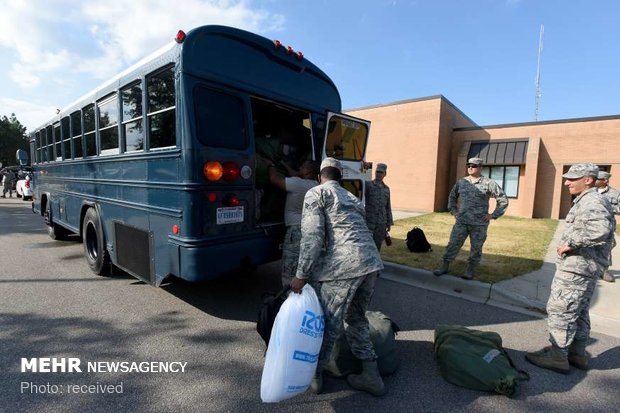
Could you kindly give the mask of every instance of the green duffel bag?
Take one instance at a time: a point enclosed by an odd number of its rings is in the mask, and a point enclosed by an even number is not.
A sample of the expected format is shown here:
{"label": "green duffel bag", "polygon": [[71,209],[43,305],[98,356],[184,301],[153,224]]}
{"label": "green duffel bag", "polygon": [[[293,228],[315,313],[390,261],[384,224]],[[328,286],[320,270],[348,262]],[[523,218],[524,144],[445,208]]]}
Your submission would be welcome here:
{"label": "green duffel bag", "polygon": [[[367,311],[365,316],[369,319],[370,337],[378,358],[377,362],[379,371],[381,375],[388,375],[394,373],[397,369],[399,362],[398,355],[395,346],[395,335],[401,329],[391,319],[384,314],[378,311]],[[326,373],[335,377],[344,377],[350,374],[356,374],[362,372],[362,362],[354,356],[343,333],[336,342],[332,352],[328,366],[326,368]]]}
{"label": "green duffel bag", "polygon": [[434,339],[434,349],[442,376],[449,382],[467,388],[484,391],[493,391],[508,396],[514,395],[518,388],[521,381],[530,379],[527,372],[517,369],[502,345],[502,340],[499,334],[470,329],[462,326],[438,325],[435,330]]}

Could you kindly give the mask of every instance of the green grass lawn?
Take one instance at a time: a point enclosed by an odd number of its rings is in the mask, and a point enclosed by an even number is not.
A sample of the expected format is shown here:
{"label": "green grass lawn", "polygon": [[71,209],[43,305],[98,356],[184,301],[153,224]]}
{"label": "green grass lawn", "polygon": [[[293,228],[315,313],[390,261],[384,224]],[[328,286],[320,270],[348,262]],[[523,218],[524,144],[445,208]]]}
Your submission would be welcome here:
{"label": "green grass lawn", "polygon": [[[477,270],[475,280],[487,282],[496,282],[508,279],[539,269],[555,232],[558,221],[553,219],[534,219],[510,217],[504,216],[497,220],[493,220],[489,227],[487,239],[484,245],[482,260]],[[439,266],[449,239],[450,232],[455,221],[453,216],[448,213],[433,213],[411,218],[397,220],[390,231],[393,241],[392,247],[383,246],[381,253],[384,260],[422,269],[433,270]],[[415,226],[422,228],[434,251],[426,253],[413,253],[408,250],[405,243],[407,232]],[[450,268],[449,274],[461,275],[466,269],[470,245],[468,239]]]}

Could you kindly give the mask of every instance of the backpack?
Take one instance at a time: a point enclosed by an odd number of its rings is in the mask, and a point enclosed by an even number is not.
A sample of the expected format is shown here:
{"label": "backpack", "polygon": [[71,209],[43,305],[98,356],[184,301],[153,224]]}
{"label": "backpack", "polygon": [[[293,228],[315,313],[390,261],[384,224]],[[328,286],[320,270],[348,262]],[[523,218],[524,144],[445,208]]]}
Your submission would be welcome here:
{"label": "backpack", "polygon": [[413,227],[407,234],[406,244],[408,249],[412,252],[428,252],[433,250],[430,244],[427,240],[425,235],[422,229],[417,227]]}
{"label": "backpack", "polygon": [[527,372],[517,369],[502,345],[502,340],[498,333],[475,330],[460,326],[440,325],[435,329],[434,338],[434,349],[442,376],[448,381],[459,386],[482,391],[493,391],[510,397],[514,395],[518,388],[521,381],[530,379]]}
{"label": "backpack", "polygon": [[269,293],[263,294],[262,299],[263,303],[258,314],[258,319],[256,327],[258,333],[265,342],[266,346],[268,346],[275,319],[281,307],[288,295],[288,291],[290,290],[290,286],[287,286],[277,293]]}
{"label": "backpack", "polygon": [[[378,311],[367,311],[366,316],[369,322],[370,336],[376,354],[378,358],[377,363],[381,375],[388,375],[394,373],[397,369],[399,362],[398,354],[395,348],[395,335],[400,330],[399,326],[384,314]],[[326,367],[326,373],[334,377],[344,377],[350,374],[355,374],[362,371],[362,362],[354,356],[343,333],[336,342],[332,351],[328,365]]]}

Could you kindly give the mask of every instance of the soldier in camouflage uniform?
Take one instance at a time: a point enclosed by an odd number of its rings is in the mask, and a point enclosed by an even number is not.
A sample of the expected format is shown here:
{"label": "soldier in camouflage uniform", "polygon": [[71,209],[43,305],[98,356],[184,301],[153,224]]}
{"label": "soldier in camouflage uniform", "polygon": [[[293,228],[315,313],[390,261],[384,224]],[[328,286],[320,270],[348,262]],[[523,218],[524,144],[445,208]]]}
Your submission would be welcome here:
{"label": "soldier in camouflage uniform", "polygon": [[[620,215],[620,191],[609,186],[609,179],[612,175],[608,172],[604,171],[599,171],[598,178],[596,182],[596,187],[598,188],[598,192],[605,196],[610,201],[612,208],[613,215]],[[608,282],[615,282],[615,278],[610,274],[608,269],[606,269],[602,277],[602,279]],[[612,264],[612,255],[610,250],[609,263],[610,267]],[[616,246],[615,237],[612,248],[612,249]]]}
{"label": "soldier in camouflage uniform", "polygon": [[390,199],[390,189],[383,181],[386,175],[387,165],[383,163],[379,163],[376,168],[375,179],[366,185],[365,202],[366,220],[368,227],[373,235],[373,239],[379,251],[393,223]]}
{"label": "soldier in camouflage uniform", "polygon": [[[454,260],[467,237],[470,237],[471,246],[467,270],[461,277],[468,280],[473,278],[477,266],[481,259],[482,253],[482,248],[487,236],[487,231],[490,220],[499,218],[504,214],[508,206],[508,199],[499,185],[495,181],[481,175],[482,159],[478,158],[470,158],[467,164],[468,176],[459,179],[449,194],[448,209],[455,217],[456,221],[452,229],[449,242],[444,255],[442,266],[434,271],[435,276],[439,276],[448,272],[450,262]],[[496,207],[492,214],[488,214],[490,197],[496,198]]]}
{"label": "soldier in camouflage uniform", "polygon": [[338,181],[342,176],[342,167],[339,161],[333,158],[325,158],[320,167],[320,185],[308,190],[305,197],[301,225],[302,233],[299,262],[296,276],[291,283],[292,290],[298,294],[311,276],[320,283],[319,297],[326,317],[326,326],[316,374],[310,388],[317,394],[323,391],[323,371],[329,360],[332,349],[343,328],[343,320],[348,325],[344,332],[354,355],[362,361],[364,371],[360,374],[347,376],[347,381],[354,388],[366,391],[374,395],[383,395],[386,389],[379,374],[376,361],[377,357],[370,339],[369,324],[365,314],[373,293],[378,271],[384,268],[365,221],[363,205],[356,197],[341,187]]}
{"label": "soldier in camouflage uniform", "polygon": [[296,273],[298,264],[301,235],[301,220],[304,197],[307,191],[318,184],[317,180],[318,170],[318,163],[311,160],[303,162],[298,171],[294,170],[286,165],[285,165],[290,177],[286,177],[278,171],[274,165],[270,165],[269,170],[269,175],[271,184],[287,192],[284,211],[284,219],[287,229],[284,240],[282,250],[282,261],[281,278],[283,287],[288,286]]}
{"label": "soldier in camouflage uniform", "polygon": [[588,356],[585,350],[590,331],[589,306],[597,280],[609,265],[609,255],[616,225],[609,201],[596,191],[595,184],[598,173],[598,167],[592,164],[578,164],[572,166],[563,176],[566,180],[564,185],[568,187],[570,194],[576,196],[571,209],[566,217],[566,226],[560,240],[556,272],[551,287],[550,296],[547,304],[548,324],[551,345],[540,350],[526,354],[526,360],[538,366],[565,374],[569,373],[569,365],[586,370],[588,361]]}

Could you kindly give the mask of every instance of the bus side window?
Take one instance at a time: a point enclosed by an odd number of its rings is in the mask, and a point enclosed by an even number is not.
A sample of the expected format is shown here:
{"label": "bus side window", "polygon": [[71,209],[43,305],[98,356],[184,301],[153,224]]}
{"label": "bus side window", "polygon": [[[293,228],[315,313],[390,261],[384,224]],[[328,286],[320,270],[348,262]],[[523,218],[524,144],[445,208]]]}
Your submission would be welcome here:
{"label": "bus side window", "polygon": [[69,117],[64,117],[61,121],[63,153],[63,159],[72,159],[71,147],[70,124]]}
{"label": "bus side window", "polygon": [[54,143],[55,141],[54,152],[55,160],[57,161],[61,161],[62,159],[62,141],[61,136],[60,123],[56,123],[53,130],[54,132]]}
{"label": "bus side window", "polygon": [[85,144],[84,151],[84,156],[96,156],[97,152],[96,144],[95,125],[95,113],[94,104],[86,106],[82,111],[83,115],[84,143]]}
{"label": "bus side window", "polygon": [[149,145],[149,149],[176,146],[176,141],[175,87],[174,74],[174,67],[170,66],[146,78],[147,80],[148,110]]}
{"label": "bus side window", "polygon": [[71,133],[73,141],[74,153],[74,158],[80,158],[83,156],[82,147],[82,133],[81,116],[80,111],[76,111],[70,115],[71,129]]}
{"label": "bus side window", "polygon": [[122,113],[121,111],[122,121],[123,152],[139,151],[144,149],[144,133],[142,113],[142,84],[139,82],[121,90]]}
{"label": "bus side window", "polygon": [[101,146],[100,154],[102,155],[119,154],[118,125],[118,102],[116,94],[114,94],[97,103],[98,108],[99,122],[100,148]]}

